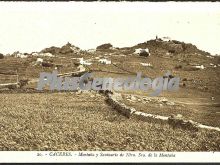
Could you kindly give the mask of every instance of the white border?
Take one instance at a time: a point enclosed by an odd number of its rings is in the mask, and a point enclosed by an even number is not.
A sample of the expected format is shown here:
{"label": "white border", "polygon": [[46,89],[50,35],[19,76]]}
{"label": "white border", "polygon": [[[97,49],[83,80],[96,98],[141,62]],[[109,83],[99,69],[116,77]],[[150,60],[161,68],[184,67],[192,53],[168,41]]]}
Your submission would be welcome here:
{"label": "white border", "polygon": [[[102,163],[109,162],[145,162],[220,162],[220,152],[154,152],[122,151],[116,151],[118,152],[110,151],[66,151],[64,152],[73,156],[52,156],[65,151],[19,151],[15,152],[11,151],[2,151],[0,154],[0,162],[6,163],[10,162],[12,163],[19,162],[24,163],[35,162],[33,163],[39,162],[43,163],[50,162],[72,162],[76,163],[81,162],[81,163],[90,162],[104,162]],[[116,154],[119,156],[99,156],[102,154]],[[88,154],[92,154],[95,156],[79,156],[79,153]],[[163,154],[173,156],[175,155],[175,157],[159,157],[160,154]],[[145,157],[139,156],[137,155],[145,155]],[[40,154],[41,156],[36,156]],[[131,156],[126,156],[127,154]],[[124,156],[121,156],[122,153]]]}

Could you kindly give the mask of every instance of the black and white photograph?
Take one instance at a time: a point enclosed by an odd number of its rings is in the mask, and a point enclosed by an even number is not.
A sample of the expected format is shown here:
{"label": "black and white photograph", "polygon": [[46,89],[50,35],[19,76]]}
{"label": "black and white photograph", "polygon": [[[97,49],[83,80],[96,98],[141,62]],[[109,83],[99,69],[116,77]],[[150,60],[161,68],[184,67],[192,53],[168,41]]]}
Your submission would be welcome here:
{"label": "black and white photograph", "polygon": [[[185,160],[189,162],[198,161],[220,161],[220,44],[220,2],[100,2],[69,2],[0,2],[0,162],[18,161],[22,159],[30,161],[24,153],[28,153],[38,161],[70,161],[74,162],[78,158],[83,161],[95,162],[99,159],[112,162],[117,161],[123,162],[132,161],[142,162],[149,161],[159,162],[164,160],[170,162],[182,158],[181,163]],[[25,155],[21,157],[12,156],[18,153]]]}

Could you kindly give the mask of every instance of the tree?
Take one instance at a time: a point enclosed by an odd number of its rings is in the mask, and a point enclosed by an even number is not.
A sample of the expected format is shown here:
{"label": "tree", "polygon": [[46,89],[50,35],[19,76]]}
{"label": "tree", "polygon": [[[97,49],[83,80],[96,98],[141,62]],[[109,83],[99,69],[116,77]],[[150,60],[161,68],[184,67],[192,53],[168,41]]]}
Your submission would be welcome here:
{"label": "tree", "polygon": [[4,55],[0,53],[0,59],[3,59],[4,57]]}

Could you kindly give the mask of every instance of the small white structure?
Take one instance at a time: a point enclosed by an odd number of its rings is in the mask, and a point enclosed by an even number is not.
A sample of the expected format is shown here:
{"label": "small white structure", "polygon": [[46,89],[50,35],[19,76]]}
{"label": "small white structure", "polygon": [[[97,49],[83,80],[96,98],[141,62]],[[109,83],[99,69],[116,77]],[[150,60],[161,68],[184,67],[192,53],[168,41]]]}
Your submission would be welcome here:
{"label": "small white structure", "polygon": [[111,64],[111,61],[106,59],[105,59],[100,59],[99,62],[103,64],[108,64],[106,65]]}
{"label": "small white structure", "polygon": [[206,68],[202,65],[198,66],[194,66],[194,67],[199,69],[203,69]]}
{"label": "small white structure", "polygon": [[[210,63],[210,67],[211,66],[215,68],[218,66],[216,65],[215,65],[212,63]],[[219,64],[218,63],[218,65],[219,65]]]}
{"label": "small white structure", "polygon": [[40,53],[34,52],[33,51],[32,56],[36,56],[49,57],[53,57],[55,56],[50,53]]}
{"label": "small white structure", "polygon": [[32,55],[33,56],[38,56],[38,53],[37,52],[33,52]]}
{"label": "small white structure", "polygon": [[141,48],[135,49],[134,55],[135,54],[140,54],[140,53],[142,49]]}
{"label": "small white structure", "polygon": [[27,58],[29,56],[22,54],[24,53],[16,52],[12,54],[15,56],[13,57],[22,58]]}
{"label": "small white structure", "polygon": [[93,63],[85,61],[84,60],[83,58],[79,58],[81,66],[82,65],[91,65]]}
{"label": "small white structure", "polygon": [[149,54],[150,57],[150,53],[148,48],[143,49],[141,48],[137,48],[139,49],[135,49],[134,55],[135,54],[141,55],[139,54],[142,53],[144,51]]}
{"label": "small white structure", "polygon": [[80,65],[76,68],[81,72],[82,72],[86,70],[84,66],[82,65]]}
{"label": "small white structure", "polygon": [[21,53],[18,53],[16,57],[25,58],[29,57],[28,56]]}
{"label": "small white structure", "polygon": [[42,56],[53,57],[55,56],[50,53],[41,53],[40,56]]}
{"label": "small white structure", "polygon": [[147,48],[145,49],[139,48],[134,50],[136,51],[133,53],[138,54],[140,54],[142,50],[144,50],[148,53],[149,53],[149,49]]}
{"label": "small white structure", "polygon": [[41,58],[37,58],[36,62],[35,62],[34,66],[37,65],[41,65],[43,63],[43,59]]}
{"label": "small white structure", "polygon": [[41,58],[37,58],[37,61],[35,62],[39,62],[42,63],[43,61],[43,59]]}
{"label": "small white structure", "polygon": [[152,64],[148,63],[139,63],[143,66],[152,66]]}

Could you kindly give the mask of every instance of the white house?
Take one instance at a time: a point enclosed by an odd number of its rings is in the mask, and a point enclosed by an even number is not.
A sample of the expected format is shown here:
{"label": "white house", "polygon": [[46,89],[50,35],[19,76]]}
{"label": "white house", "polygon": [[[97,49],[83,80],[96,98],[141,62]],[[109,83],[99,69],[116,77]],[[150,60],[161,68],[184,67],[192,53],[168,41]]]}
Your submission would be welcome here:
{"label": "white house", "polygon": [[84,60],[83,58],[79,58],[81,66],[82,65],[91,65],[93,63],[85,61]]}
{"label": "white house", "polygon": [[142,49],[143,48],[138,48],[137,50],[136,48],[134,54],[138,54],[139,55],[143,52],[145,52],[149,54],[150,57],[150,53],[148,48]]}
{"label": "white house", "polygon": [[55,56],[50,53],[41,53],[33,52],[32,55],[35,56],[40,56],[47,57],[45,56],[49,57],[53,57]]}
{"label": "white house", "polygon": [[99,62],[103,64],[111,64],[111,61],[106,59],[100,59]]}

